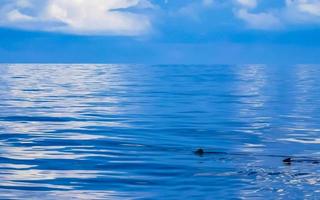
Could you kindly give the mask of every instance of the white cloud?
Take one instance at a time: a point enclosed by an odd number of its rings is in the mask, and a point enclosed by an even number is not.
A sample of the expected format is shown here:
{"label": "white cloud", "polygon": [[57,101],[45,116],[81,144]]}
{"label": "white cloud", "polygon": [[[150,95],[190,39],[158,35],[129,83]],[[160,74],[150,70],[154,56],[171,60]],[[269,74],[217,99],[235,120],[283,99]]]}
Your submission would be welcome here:
{"label": "white cloud", "polygon": [[153,5],[147,0],[13,0],[0,6],[0,26],[32,30],[50,31],[68,33],[88,35],[107,35],[111,34],[120,35],[137,35],[142,34],[148,31],[150,27],[150,21],[147,15],[140,13],[140,14],[129,11],[125,9],[136,8],[151,8]]}
{"label": "white cloud", "polygon": [[214,2],[214,0],[202,0],[202,4],[205,6],[211,6]]}
{"label": "white cloud", "polygon": [[318,4],[301,4],[299,7],[302,12],[305,12],[312,15],[320,16],[320,3],[316,3]]}
{"label": "white cloud", "polygon": [[320,1],[318,0],[286,0],[286,3],[287,7],[291,9],[302,13],[311,15],[320,16]]}
{"label": "white cloud", "polygon": [[21,13],[17,10],[13,10],[9,12],[8,11],[7,18],[10,21],[23,21],[32,20],[33,18],[29,16],[25,15]]}
{"label": "white cloud", "polygon": [[235,7],[235,15],[240,19],[247,23],[248,27],[256,29],[268,29],[270,30],[292,25],[297,24],[305,24],[316,23],[320,24],[320,0],[282,0],[282,3],[285,3],[283,7],[271,8],[273,7],[266,7],[266,3],[262,8],[259,0],[235,0],[237,5],[239,5]]}
{"label": "white cloud", "polygon": [[238,4],[240,4],[242,6],[250,8],[255,8],[257,5],[257,0],[236,0]]}
{"label": "white cloud", "polygon": [[286,3],[287,7],[292,8],[304,13],[312,15],[320,16],[320,1],[318,0],[286,0]]}
{"label": "white cloud", "polygon": [[244,9],[240,9],[237,13],[237,16],[248,24],[250,28],[270,30],[271,29],[276,29],[282,26],[281,23],[281,21],[271,13],[262,13],[264,12],[256,13],[251,13]]}
{"label": "white cloud", "polygon": [[236,3],[241,6],[235,9],[235,15],[240,19],[244,21],[250,28],[257,29],[268,30],[277,29],[282,26],[281,20],[273,13],[269,11],[262,12],[264,11],[255,12],[251,11],[253,10],[259,6],[258,4],[258,0],[236,0]]}
{"label": "white cloud", "polygon": [[320,23],[320,1],[318,0],[286,0],[286,5],[285,16],[288,21],[292,23],[296,22],[297,23]]}
{"label": "white cloud", "polygon": [[[149,9],[160,8],[164,4],[168,4],[168,0],[157,1],[155,0],[0,0],[0,26],[5,27],[16,28],[28,30],[47,31],[86,35],[139,35],[147,33],[151,28],[151,19],[148,13],[147,15],[144,9]],[[297,24],[320,23],[320,0],[279,0],[276,6],[272,7],[275,3],[268,5],[267,0],[198,0],[196,1],[185,1],[186,3],[175,9],[174,14],[187,17],[197,21],[203,20],[202,12],[215,9],[214,12],[219,13],[219,8],[224,12],[229,9],[234,11],[235,17],[245,22],[249,28],[270,30]],[[166,20],[160,12],[155,12],[159,16],[158,20]],[[152,4],[151,1],[155,2],[159,2],[159,7]],[[162,14],[169,14],[163,11]]]}

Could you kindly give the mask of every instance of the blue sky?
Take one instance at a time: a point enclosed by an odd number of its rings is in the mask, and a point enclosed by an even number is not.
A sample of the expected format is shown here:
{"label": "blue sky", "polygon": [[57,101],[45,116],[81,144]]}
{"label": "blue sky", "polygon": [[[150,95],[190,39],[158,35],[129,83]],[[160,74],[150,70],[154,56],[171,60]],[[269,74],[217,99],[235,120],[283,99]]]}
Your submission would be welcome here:
{"label": "blue sky", "polygon": [[229,64],[240,63],[272,63],[276,64],[307,63],[319,63],[320,47],[320,0],[89,0],[0,0],[0,62],[89,63],[186,63],[213,63]]}

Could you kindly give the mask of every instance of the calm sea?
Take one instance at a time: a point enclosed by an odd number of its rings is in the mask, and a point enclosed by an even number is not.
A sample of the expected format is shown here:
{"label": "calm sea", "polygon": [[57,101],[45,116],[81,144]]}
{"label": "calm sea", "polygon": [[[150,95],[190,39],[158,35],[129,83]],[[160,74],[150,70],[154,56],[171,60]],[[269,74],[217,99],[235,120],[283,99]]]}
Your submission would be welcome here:
{"label": "calm sea", "polygon": [[[320,199],[320,66],[312,65],[278,66],[256,65],[227,66],[220,65],[124,65],[68,64],[64,65],[48,64],[1,64],[0,69],[0,199],[91,199],[267,199]],[[217,152],[197,155],[193,152],[200,147],[207,152]],[[289,156],[293,157],[292,163],[281,162]]]}

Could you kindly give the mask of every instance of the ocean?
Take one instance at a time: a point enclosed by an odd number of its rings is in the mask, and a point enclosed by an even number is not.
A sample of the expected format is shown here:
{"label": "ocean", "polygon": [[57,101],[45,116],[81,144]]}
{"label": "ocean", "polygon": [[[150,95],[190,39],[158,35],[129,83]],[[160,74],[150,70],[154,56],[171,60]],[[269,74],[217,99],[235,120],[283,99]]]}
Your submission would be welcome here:
{"label": "ocean", "polygon": [[[0,199],[95,199],[200,199],[320,199],[320,66],[314,65],[144,65],[119,64],[0,64]],[[199,148],[203,149],[204,153],[194,153]],[[291,158],[290,162],[282,162],[286,158]]]}

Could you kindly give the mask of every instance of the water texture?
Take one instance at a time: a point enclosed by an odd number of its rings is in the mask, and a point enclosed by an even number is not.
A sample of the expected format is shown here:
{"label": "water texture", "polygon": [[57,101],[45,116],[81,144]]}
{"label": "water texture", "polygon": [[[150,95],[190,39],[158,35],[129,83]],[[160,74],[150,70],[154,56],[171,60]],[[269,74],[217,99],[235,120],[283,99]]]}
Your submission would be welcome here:
{"label": "water texture", "polygon": [[[111,65],[81,64],[76,65],[36,64],[1,64],[0,69],[0,199],[202,199],[320,199],[320,164],[316,162],[304,161],[286,164],[281,161],[287,156],[304,157],[315,160],[320,159],[320,66],[312,65],[278,66],[256,65],[231,66],[215,65]],[[207,151],[224,152],[216,154],[197,155],[192,152],[200,147]]]}

